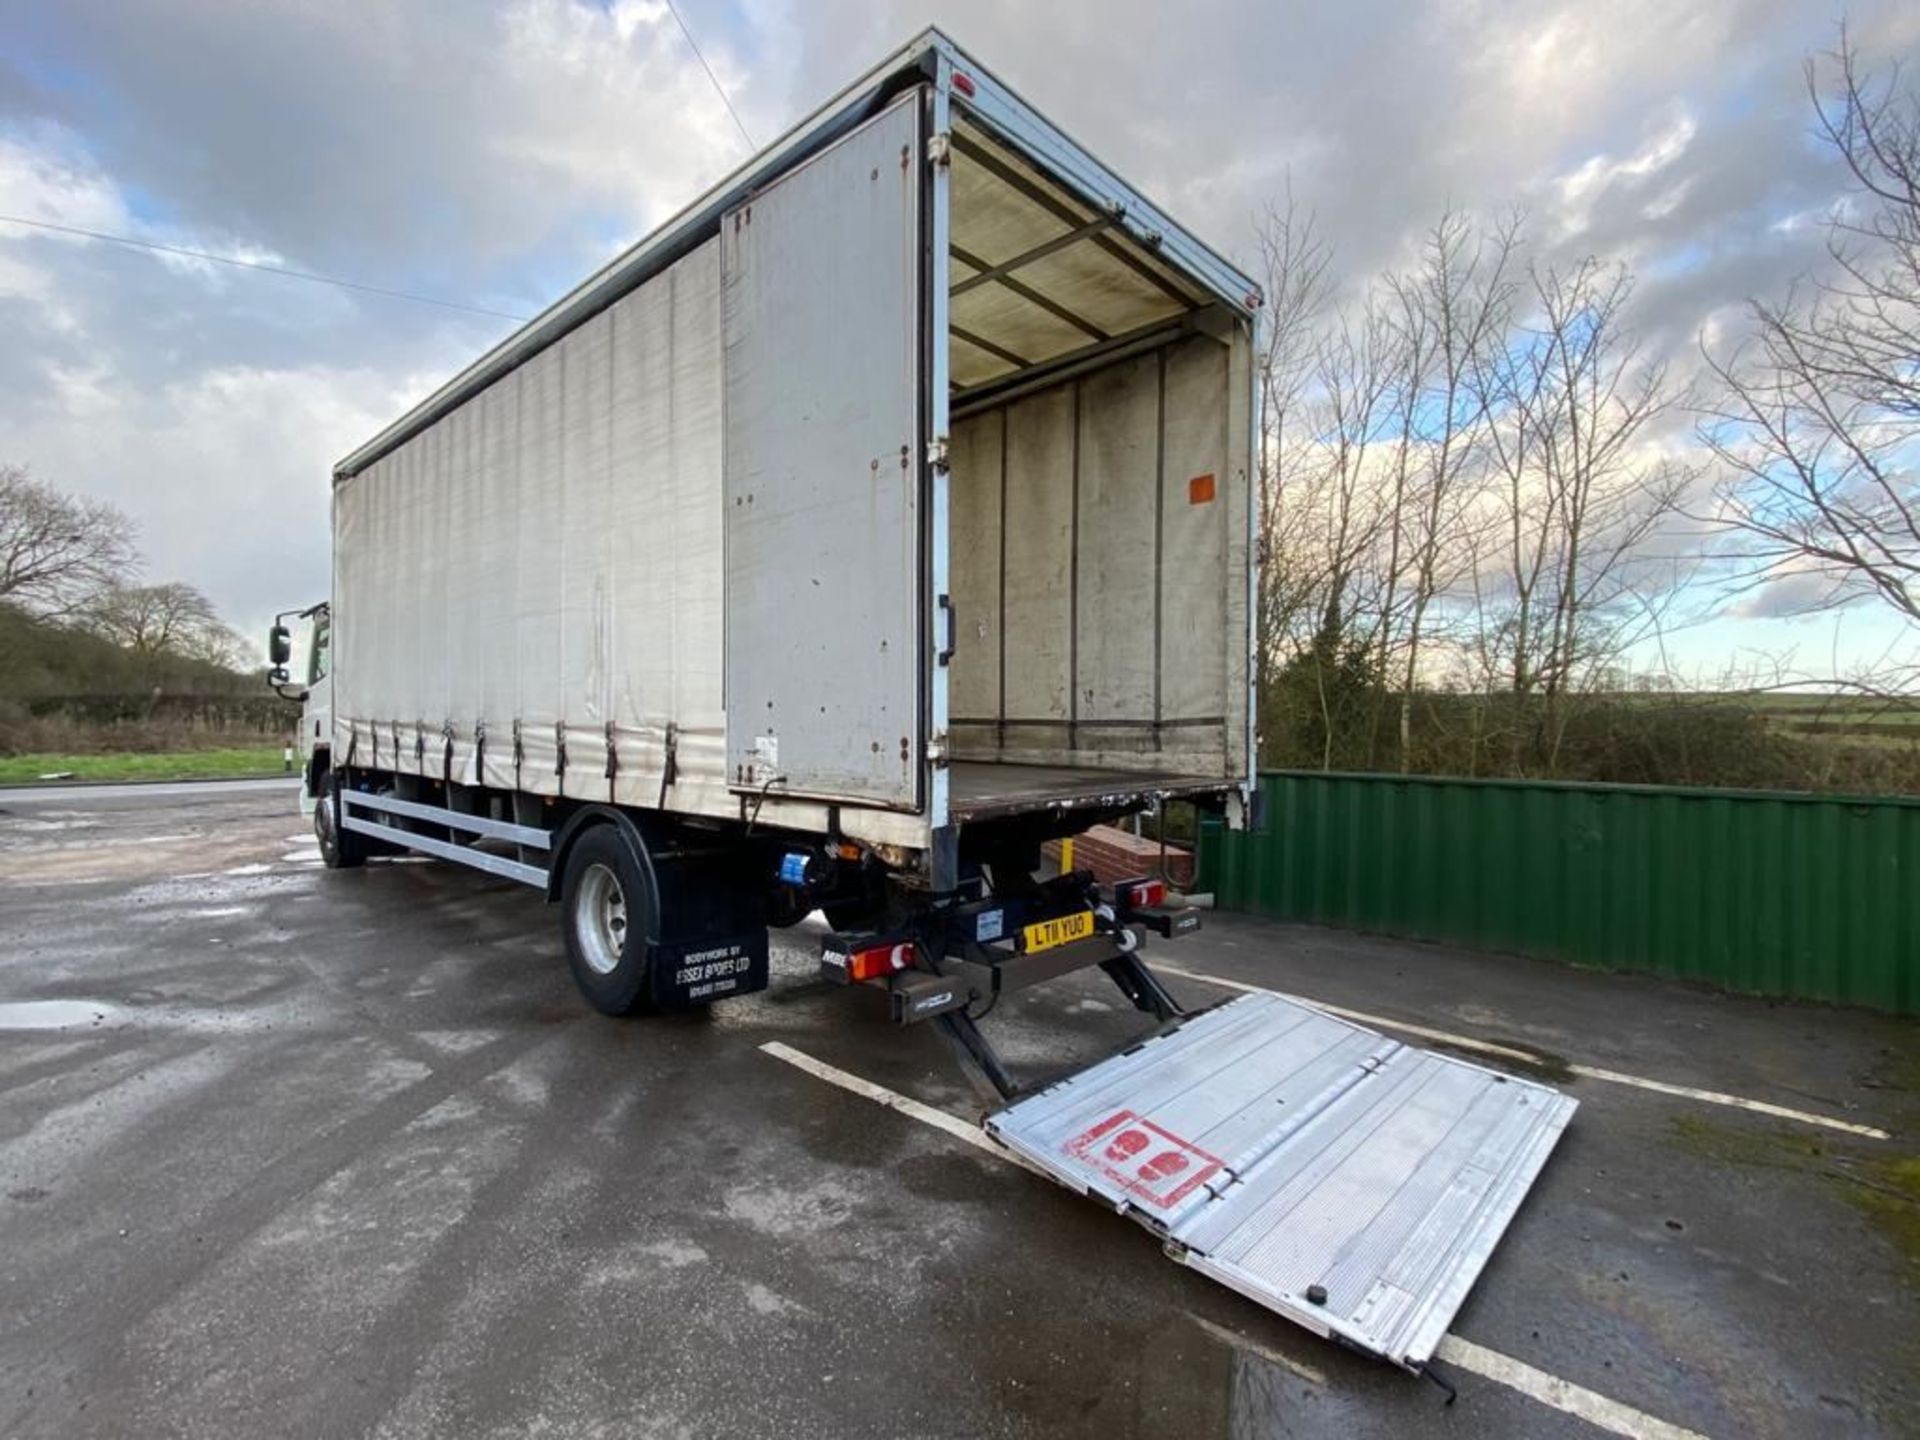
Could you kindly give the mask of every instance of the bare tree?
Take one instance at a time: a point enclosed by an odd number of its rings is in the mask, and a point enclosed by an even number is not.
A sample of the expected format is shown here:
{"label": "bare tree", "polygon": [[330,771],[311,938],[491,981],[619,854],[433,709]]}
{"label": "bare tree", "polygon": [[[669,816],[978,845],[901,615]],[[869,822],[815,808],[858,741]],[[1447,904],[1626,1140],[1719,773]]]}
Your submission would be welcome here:
{"label": "bare tree", "polygon": [[[1386,282],[1394,299],[1404,370],[1398,382],[1399,431],[1394,468],[1391,536],[1382,640],[1400,620],[1399,764],[1404,773],[1411,765],[1411,714],[1431,613],[1437,599],[1466,577],[1470,552],[1466,519],[1488,424],[1490,394],[1481,382],[1490,356],[1503,348],[1512,319],[1511,267],[1521,228],[1517,215],[1483,229],[1462,213],[1448,211],[1426,235],[1419,263],[1410,273],[1390,276]],[[1405,591],[1405,619],[1396,611],[1396,596]]]}
{"label": "bare tree", "polygon": [[1312,558],[1305,572],[1316,582],[1295,648],[1315,658],[1312,677],[1322,728],[1322,768],[1331,768],[1336,728],[1329,672],[1349,673],[1355,654],[1373,655],[1372,624],[1364,617],[1382,614],[1382,590],[1391,583],[1391,569],[1383,572],[1379,561],[1383,535],[1394,513],[1379,483],[1377,453],[1393,432],[1390,398],[1402,365],[1399,343],[1378,296],[1370,296],[1338,321],[1316,347],[1313,388],[1316,404],[1309,442],[1298,452],[1292,532],[1306,543],[1295,546],[1296,555]]}
{"label": "bare tree", "polygon": [[1499,480],[1488,493],[1499,539],[1498,583],[1481,585],[1482,649],[1516,694],[1544,697],[1542,759],[1551,773],[1565,729],[1569,698],[1591,684],[1607,689],[1625,651],[1657,634],[1684,574],[1678,563],[1648,557],[1648,539],[1676,516],[1693,473],[1648,441],[1654,422],[1680,402],[1663,364],[1645,362],[1622,320],[1634,287],[1630,272],[1589,259],[1564,272],[1550,266],[1529,268],[1533,322],[1496,354],[1488,384],[1500,414],[1488,432]]}
{"label": "bare tree", "polygon": [[[1490,222],[1447,211],[1424,236],[1416,258],[1341,304],[1322,285],[1328,257],[1290,209],[1270,215],[1263,236],[1274,293],[1296,296],[1263,364],[1268,422],[1262,453],[1262,653],[1272,690],[1267,714],[1294,763],[1378,766],[1395,739],[1403,773],[1431,761],[1420,742],[1477,759],[1505,726],[1519,772],[1555,768],[1573,697],[1623,675],[1628,654],[1659,635],[1679,588],[1680,568],[1651,556],[1654,537],[1667,535],[1691,473],[1654,440],[1659,421],[1679,400],[1663,366],[1647,362],[1623,322],[1633,285],[1628,271],[1591,261],[1569,268],[1522,264],[1522,219],[1515,213]],[[1441,704],[1422,699],[1444,682],[1457,696]],[[1489,702],[1492,690],[1517,696],[1517,703]]]}
{"label": "bare tree", "polygon": [[255,645],[233,628],[221,621],[198,630],[184,643],[186,657],[245,674],[258,668]]}
{"label": "bare tree", "polygon": [[1714,517],[1734,535],[1735,589],[1765,589],[1780,610],[1801,613],[1871,601],[1887,607],[1911,625],[1920,626],[1920,96],[1899,86],[1898,72],[1879,82],[1864,74],[1843,29],[1839,49],[1829,58],[1837,72],[1832,93],[1823,92],[1819,67],[1809,61],[1806,78],[1818,134],[1846,166],[1857,193],[1832,219],[1829,240],[1835,278],[1790,294],[1782,304],[1753,303],[1754,339],[1729,355],[1706,354],[1721,396],[1705,413],[1699,432],[1719,464]]}
{"label": "bare tree", "polygon": [[1282,205],[1270,208],[1257,228],[1257,240],[1263,263],[1267,309],[1266,343],[1258,360],[1263,422],[1259,463],[1259,550],[1261,564],[1256,662],[1259,692],[1265,694],[1282,640],[1301,612],[1310,607],[1321,582],[1285,533],[1297,510],[1291,492],[1292,469],[1285,461],[1298,446],[1296,431],[1315,360],[1319,318],[1326,301],[1329,248],[1317,232],[1313,214],[1301,211],[1289,190]]}
{"label": "bare tree", "polygon": [[[1399,510],[1382,484],[1398,431],[1393,400],[1403,387],[1407,362],[1390,292],[1379,286],[1336,306],[1324,281],[1329,253],[1291,202],[1268,216],[1261,233],[1270,291],[1276,297],[1263,369],[1265,429],[1262,459],[1262,692],[1278,702],[1264,712],[1278,725],[1308,725],[1320,735],[1316,763],[1331,765],[1337,740],[1355,761],[1365,756],[1346,742],[1371,734],[1380,664],[1373,658],[1392,603],[1393,565],[1381,559],[1392,547],[1385,537]],[[1286,696],[1270,688],[1284,672]]]}
{"label": "bare tree", "polygon": [[156,585],[113,587],[96,598],[80,615],[80,622],[88,629],[148,659],[169,655],[230,666],[238,652],[238,639],[220,620],[210,600],[197,588],[179,581]]}
{"label": "bare tree", "polygon": [[0,463],[0,600],[15,603],[43,617],[58,618],[73,614],[105,588],[125,580],[138,561],[132,522],[113,505],[66,495],[47,482],[35,479],[25,467]]}

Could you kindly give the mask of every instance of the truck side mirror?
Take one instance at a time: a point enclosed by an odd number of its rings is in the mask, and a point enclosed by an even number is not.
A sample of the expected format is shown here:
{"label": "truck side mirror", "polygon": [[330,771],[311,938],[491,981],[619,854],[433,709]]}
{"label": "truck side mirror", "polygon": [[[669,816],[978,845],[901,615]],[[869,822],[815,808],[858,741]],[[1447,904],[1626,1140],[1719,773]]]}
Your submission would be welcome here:
{"label": "truck side mirror", "polygon": [[285,667],[291,656],[291,641],[289,628],[284,625],[276,624],[270,630],[268,648],[270,663],[275,667]]}

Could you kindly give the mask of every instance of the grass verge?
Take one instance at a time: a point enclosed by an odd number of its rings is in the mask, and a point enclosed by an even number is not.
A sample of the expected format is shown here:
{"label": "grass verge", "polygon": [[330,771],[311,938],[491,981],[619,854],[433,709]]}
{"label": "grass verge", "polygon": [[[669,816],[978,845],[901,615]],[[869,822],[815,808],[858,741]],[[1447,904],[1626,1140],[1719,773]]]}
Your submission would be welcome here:
{"label": "grass verge", "polygon": [[81,755],[35,754],[0,757],[0,784],[33,784],[52,774],[76,781],[197,780],[272,776],[284,773],[283,749],[279,745],[161,753],[124,753]]}

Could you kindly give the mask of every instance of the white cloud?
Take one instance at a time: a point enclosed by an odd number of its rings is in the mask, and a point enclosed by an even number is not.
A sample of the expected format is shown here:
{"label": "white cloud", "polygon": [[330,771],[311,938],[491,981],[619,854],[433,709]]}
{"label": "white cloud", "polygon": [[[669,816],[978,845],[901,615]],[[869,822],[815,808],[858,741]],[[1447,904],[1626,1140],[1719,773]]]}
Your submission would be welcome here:
{"label": "white cloud", "polygon": [[[436,15],[364,5],[277,12],[185,5],[162,17],[139,6],[60,37],[42,59],[89,79],[79,91],[0,115],[0,213],[528,312],[738,163],[744,145],[662,3],[521,0],[496,10],[470,6]],[[503,325],[60,232],[0,226],[0,459],[25,462],[60,485],[122,505],[139,521],[150,574],[201,584],[229,616],[246,623],[326,590],[329,466],[502,333]],[[743,81],[726,44],[707,46],[722,79]],[[214,55],[227,65],[220,87],[206,84]]]}
{"label": "white cloud", "polygon": [[317,598],[327,591],[330,464],[389,418],[404,402],[391,378],[371,370],[319,367],[279,370],[234,367],[209,370],[145,392],[122,385],[110,369],[55,371],[56,401],[9,438],[22,444],[39,473],[68,483],[84,477],[86,491],[120,505],[138,521],[150,576],[186,579],[215,595],[229,619],[253,631],[276,609]]}
{"label": "white cloud", "polygon": [[[1558,201],[1556,221],[1563,236],[1578,235],[1589,227],[1595,206],[1615,188],[1635,188],[1679,162],[1698,132],[1697,121],[1684,107],[1678,107],[1669,119],[1650,134],[1638,150],[1621,159],[1602,153],[1590,157],[1577,167],[1555,179],[1553,188]],[[1642,208],[1641,213],[1651,219],[1673,211],[1684,194],[1685,180]]]}
{"label": "white cloud", "polygon": [[[574,203],[590,197],[651,225],[746,158],[746,147],[713,87],[694,63],[666,5],[622,0],[605,11],[564,0],[521,0],[502,17],[502,73],[508,83],[495,99],[514,118],[492,136],[491,151],[511,165],[549,173],[569,190]],[[721,52],[712,57],[722,84],[743,82]]]}
{"label": "white cloud", "polygon": [[[1451,204],[1488,210],[1531,200],[1541,237],[1562,254],[1703,256],[1640,291],[1651,348],[1689,356],[1699,326],[1819,258],[1821,216],[1839,185],[1806,141],[1800,59],[1833,41],[1829,13],[1789,0],[1675,8],[1661,0],[1436,0],[1335,0],[1284,6],[1199,1],[1175,13],[1148,0],[1049,6],[984,0],[950,8],[953,34],[1028,98],[1219,247],[1248,258],[1254,217],[1291,179],[1357,284]],[[97,0],[86,6],[47,4],[0,58],[0,210],[515,311],[534,310],[737,164],[745,146],[662,0],[515,0],[430,7],[351,0],[296,6]],[[0,227],[0,460],[25,460],[54,481],[121,502],[141,518],[153,572],[201,583],[237,621],[252,621],[325,586],[327,466],[503,333],[501,324],[192,261]],[[925,6],[900,0],[751,0],[689,13],[710,63],[763,143],[926,22]],[[1920,25],[1900,0],[1856,0],[1854,33],[1879,55],[1920,44]]]}
{"label": "white cloud", "polygon": [[60,300],[56,279],[48,270],[0,248],[0,301],[16,299],[32,307],[52,332],[71,336],[79,330],[78,317]]}
{"label": "white cloud", "polygon": [[[185,227],[153,224],[136,219],[120,185],[95,162],[79,137],[65,126],[44,124],[27,128],[23,137],[0,136],[0,213],[53,227],[0,226],[0,243],[37,239],[84,248],[114,243],[95,236],[119,236],[177,249],[149,251],[156,263],[214,286],[225,284],[232,273],[212,260],[175,252],[189,250],[249,264],[284,265],[284,257],[272,248],[229,237],[207,236]],[[16,282],[9,291],[48,301],[54,300],[46,270],[13,261]]]}
{"label": "white cloud", "polygon": [[20,136],[0,136],[0,212],[26,219],[115,232],[127,228],[127,210],[118,188],[87,159],[79,139],[63,126],[44,123],[28,127]]}

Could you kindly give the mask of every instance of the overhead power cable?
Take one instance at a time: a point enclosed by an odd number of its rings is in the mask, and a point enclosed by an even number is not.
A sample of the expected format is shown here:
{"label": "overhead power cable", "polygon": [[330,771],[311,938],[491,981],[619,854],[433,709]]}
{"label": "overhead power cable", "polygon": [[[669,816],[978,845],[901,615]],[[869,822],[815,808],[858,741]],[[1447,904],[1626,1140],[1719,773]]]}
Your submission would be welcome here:
{"label": "overhead power cable", "polygon": [[[149,240],[50,221],[0,213],[0,222],[244,269],[472,314],[523,323],[531,317],[410,292],[401,291],[336,277]],[[750,151],[759,148],[695,39],[675,0],[667,0],[668,7],[689,47]]]}
{"label": "overhead power cable", "polygon": [[267,273],[310,282],[487,317],[523,322],[529,317],[429,296],[370,285],[355,281],[128,236],[115,234],[43,220],[0,214],[1,222]]}
{"label": "overhead power cable", "polygon": [[735,108],[725,89],[720,83],[693,36],[675,0],[667,0],[668,6],[689,46],[743,138],[747,144],[750,152],[758,149],[757,145]]}

